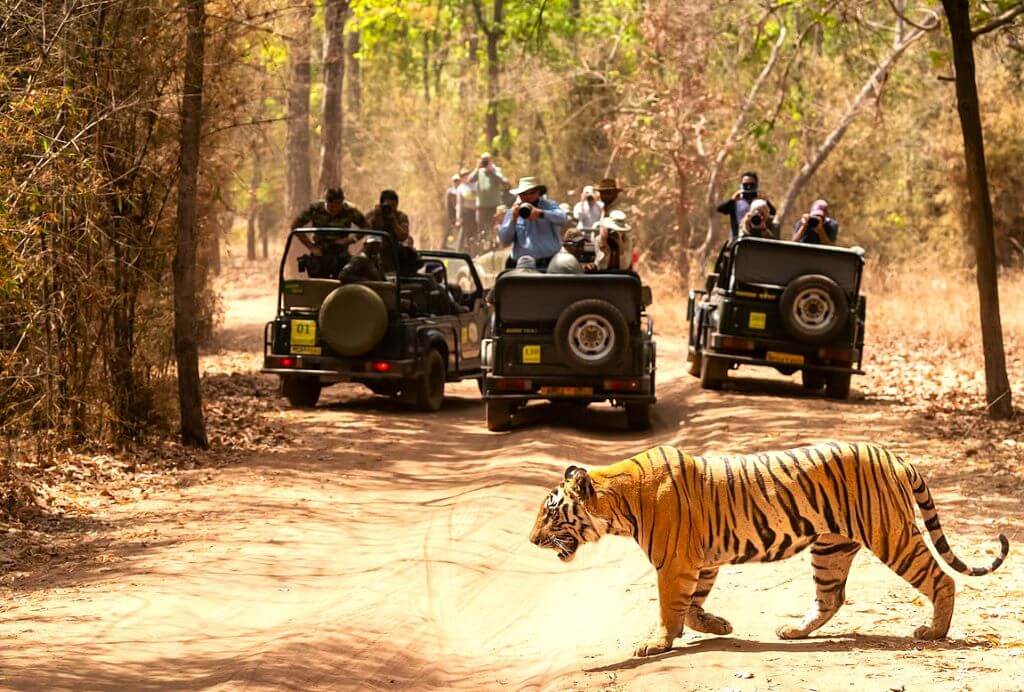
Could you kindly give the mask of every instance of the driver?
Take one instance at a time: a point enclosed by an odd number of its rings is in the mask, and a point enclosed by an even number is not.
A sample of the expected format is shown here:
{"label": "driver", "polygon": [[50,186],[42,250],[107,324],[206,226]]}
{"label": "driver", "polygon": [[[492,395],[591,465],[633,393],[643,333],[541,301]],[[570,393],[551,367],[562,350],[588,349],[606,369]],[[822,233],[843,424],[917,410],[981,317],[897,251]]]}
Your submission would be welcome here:
{"label": "driver", "polygon": [[468,311],[466,307],[461,305],[452,294],[447,279],[447,270],[443,263],[439,261],[429,261],[424,266],[424,274],[433,279],[439,288],[442,295],[442,312],[445,314],[451,314]]}

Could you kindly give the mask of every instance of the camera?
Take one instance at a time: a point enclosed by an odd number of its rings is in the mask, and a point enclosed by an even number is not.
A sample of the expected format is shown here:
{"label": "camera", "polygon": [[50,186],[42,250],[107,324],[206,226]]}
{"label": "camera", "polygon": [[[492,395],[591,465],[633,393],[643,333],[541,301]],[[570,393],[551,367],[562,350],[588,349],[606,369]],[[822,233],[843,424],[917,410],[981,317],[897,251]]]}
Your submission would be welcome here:
{"label": "camera", "polygon": [[751,217],[749,224],[753,227],[760,227],[763,225],[764,221],[763,217],[759,214],[756,214]]}
{"label": "camera", "polygon": [[816,229],[821,222],[820,218],[816,216],[809,216],[807,226],[810,229]]}
{"label": "camera", "polygon": [[520,218],[524,219],[528,219],[531,215],[534,208],[531,204],[525,203],[519,207],[518,214]]}
{"label": "camera", "polygon": [[588,238],[581,237],[576,240],[565,243],[570,249],[572,253],[581,264],[593,264],[596,260],[596,248],[594,242]]}
{"label": "camera", "polygon": [[752,196],[757,194],[758,188],[757,183],[742,183],[740,191],[743,196]]}

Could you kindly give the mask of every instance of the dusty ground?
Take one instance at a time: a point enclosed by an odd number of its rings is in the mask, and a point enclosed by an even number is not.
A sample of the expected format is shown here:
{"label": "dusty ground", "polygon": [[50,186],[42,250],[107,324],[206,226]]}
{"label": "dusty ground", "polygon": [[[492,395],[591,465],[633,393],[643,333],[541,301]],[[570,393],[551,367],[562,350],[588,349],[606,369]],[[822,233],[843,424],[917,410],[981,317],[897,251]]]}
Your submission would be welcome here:
{"label": "dusty ground", "polygon": [[[488,434],[474,385],[458,385],[439,415],[415,414],[352,386],[333,387],[315,412],[262,412],[291,426],[296,442],[232,465],[180,474],[177,487],[102,506],[82,531],[78,552],[3,577],[0,597],[0,683],[13,688],[533,688],[816,690],[1024,689],[1024,509],[1018,468],[993,466],[968,442],[937,434],[935,419],[918,415],[886,397],[860,394],[849,404],[804,397],[797,386],[774,375],[768,383],[739,382],[725,393],[705,393],[684,373],[683,341],[662,336],[659,340],[660,382],[654,429],[645,435],[625,432],[621,415],[601,407],[576,416],[544,405],[528,411],[528,424],[508,434]],[[534,511],[567,463],[602,464],[663,442],[699,451],[747,452],[833,438],[877,441],[917,460],[927,474],[953,547],[968,563],[988,563],[999,530],[1011,536],[1011,557],[995,576],[957,579],[959,604],[946,642],[917,644],[908,635],[931,614],[916,592],[865,551],[858,556],[850,578],[847,606],[813,639],[782,643],[772,633],[780,623],[803,614],[814,588],[806,554],[782,563],[724,568],[706,606],[733,621],[734,635],[721,638],[687,633],[673,652],[653,659],[631,659],[632,646],[657,619],[654,572],[633,542],[615,537],[582,549],[570,566],[527,542]],[[221,353],[206,362],[256,369],[263,320],[272,312],[273,298],[251,293],[229,299]]]}

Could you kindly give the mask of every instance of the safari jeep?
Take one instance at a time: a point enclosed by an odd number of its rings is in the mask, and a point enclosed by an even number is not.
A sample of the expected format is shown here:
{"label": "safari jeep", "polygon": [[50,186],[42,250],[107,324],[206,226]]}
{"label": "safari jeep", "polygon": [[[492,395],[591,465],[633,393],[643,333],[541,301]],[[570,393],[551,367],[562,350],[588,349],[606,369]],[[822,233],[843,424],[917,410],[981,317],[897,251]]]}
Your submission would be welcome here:
{"label": "safari jeep", "polygon": [[382,237],[384,251],[392,256],[385,269],[399,267],[398,253],[387,234],[357,229],[299,229],[290,233],[280,267],[277,317],[265,326],[264,372],[280,376],[283,394],[294,407],[314,407],[323,387],[338,382],[360,383],[376,394],[398,398],[426,411],[437,411],[442,404],[446,382],[481,378],[481,341],[491,313],[469,255],[443,251],[417,253],[420,265],[446,268],[442,275],[452,276],[467,268],[470,290],[425,274],[422,267],[415,276],[400,276],[394,271],[386,271],[384,281],[360,280],[344,284],[336,278],[338,262],[327,262],[331,239],[352,233],[363,239],[348,248],[353,256],[361,250],[367,236]]}
{"label": "safari jeep", "polygon": [[742,365],[766,365],[788,375],[800,370],[804,387],[837,399],[848,399],[852,374],[861,374],[866,302],[860,291],[864,258],[859,250],[745,237],[723,252],[715,272],[709,275],[704,290],[691,291],[688,304],[690,373],[699,376],[704,389],[721,389],[729,371]]}
{"label": "safari jeep", "polygon": [[655,401],[655,368],[656,354],[652,321],[645,313],[651,294],[635,274],[550,275],[513,269],[498,276],[492,294],[494,309],[492,336],[484,341],[484,369],[483,390],[488,428],[494,432],[509,428],[515,411],[531,400],[570,401],[585,406],[593,402],[608,401],[624,408],[631,429],[644,429],[650,425],[650,407]]}

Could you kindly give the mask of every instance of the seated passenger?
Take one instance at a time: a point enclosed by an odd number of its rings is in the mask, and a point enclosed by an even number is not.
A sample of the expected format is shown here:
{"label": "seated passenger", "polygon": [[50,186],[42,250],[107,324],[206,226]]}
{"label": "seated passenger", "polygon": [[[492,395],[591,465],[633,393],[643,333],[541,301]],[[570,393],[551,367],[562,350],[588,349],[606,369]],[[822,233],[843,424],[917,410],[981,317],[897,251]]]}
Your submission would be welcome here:
{"label": "seated passenger", "polygon": [[775,238],[771,224],[771,211],[766,200],[756,199],[750,206],[749,210],[740,222],[739,237]]}
{"label": "seated passenger", "polygon": [[795,223],[792,240],[796,242],[813,244],[836,245],[839,229],[838,221],[829,216],[828,202],[820,198],[813,203],[809,213],[804,215]]}
{"label": "seated passenger", "polygon": [[561,250],[552,257],[547,269],[547,274],[584,274],[584,268],[579,259],[585,249],[586,237],[581,230],[573,228],[568,230],[564,233]]}
{"label": "seated passenger", "polygon": [[630,226],[625,223],[625,214],[613,212],[600,221],[600,230],[598,246],[599,252],[597,260],[597,265],[600,270],[621,271],[628,271],[632,269],[634,241]]}
{"label": "seated passenger", "polygon": [[434,305],[437,307],[440,314],[454,314],[469,311],[466,307],[461,305],[454,297],[451,292],[447,279],[447,272],[446,268],[442,262],[431,260],[424,265],[424,274],[432,279],[437,287],[436,289],[440,298],[439,305]]}
{"label": "seated passenger", "polygon": [[363,247],[361,251],[353,256],[349,260],[339,273],[338,278],[343,284],[356,283],[364,281],[386,281],[382,260],[383,242],[381,236],[367,236],[363,242]]}

